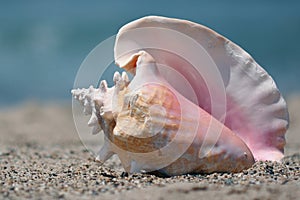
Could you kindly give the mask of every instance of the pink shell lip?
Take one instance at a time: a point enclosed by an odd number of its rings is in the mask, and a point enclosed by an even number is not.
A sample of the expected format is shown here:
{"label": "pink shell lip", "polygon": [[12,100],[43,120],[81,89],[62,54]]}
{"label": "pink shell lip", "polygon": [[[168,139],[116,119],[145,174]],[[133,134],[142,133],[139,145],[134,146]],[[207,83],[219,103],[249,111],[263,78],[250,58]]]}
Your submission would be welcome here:
{"label": "pink shell lip", "polygon": [[[215,62],[222,77],[226,91],[226,113],[225,125],[238,134],[244,140],[251,150],[254,155],[256,160],[280,160],[283,156],[283,150],[285,142],[284,135],[287,129],[289,122],[287,108],[285,101],[279,92],[273,79],[263,68],[258,65],[250,55],[237,45],[207,27],[189,21],[156,16],[148,16],[132,22],[122,27],[118,33],[115,45],[115,59],[117,64],[122,67],[128,58],[122,56],[125,49],[126,52],[147,49],[147,44],[158,43],[168,49],[170,43],[175,42],[168,39],[173,37],[166,37],[154,28],[165,28],[182,33],[192,38],[200,44],[208,53]],[[206,89],[205,83],[203,82],[202,77],[192,72],[188,74],[184,77],[191,82],[193,88],[202,88],[201,93],[198,97],[199,106],[211,114],[210,94]],[[153,50],[149,52],[157,62],[173,67],[184,75],[184,69],[179,65],[185,62],[174,57],[175,61],[170,57],[166,59],[160,51]],[[185,44],[177,39],[177,47],[184,48]],[[144,34],[139,34],[137,30],[144,29],[148,32]],[[196,75],[199,82],[193,81]],[[193,65],[186,68],[193,69]],[[168,79],[169,77],[163,77]]]}

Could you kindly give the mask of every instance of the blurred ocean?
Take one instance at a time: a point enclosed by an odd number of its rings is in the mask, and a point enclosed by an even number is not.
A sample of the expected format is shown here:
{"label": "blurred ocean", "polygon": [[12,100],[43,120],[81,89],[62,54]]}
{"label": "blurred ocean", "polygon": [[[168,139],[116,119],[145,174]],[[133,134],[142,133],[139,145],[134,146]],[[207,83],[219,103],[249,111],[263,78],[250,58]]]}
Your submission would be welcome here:
{"label": "blurred ocean", "polygon": [[10,1],[0,0],[0,106],[4,106],[18,103],[29,100],[50,101],[71,100],[70,92],[78,69],[83,60],[94,47],[102,41],[116,33],[120,27],[130,21],[146,15],[160,15],[191,20],[208,26],[238,44],[252,55],[256,61],[266,69],[273,77],[285,96],[300,91],[300,1],[265,0],[245,1],[232,0],[203,2],[198,0],[190,1],[175,0],[169,1],[154,0],[148,1],[135,1],[131,0],[123,1],[78,1],[74,0],[66,1],[57,0],[45,1]]}

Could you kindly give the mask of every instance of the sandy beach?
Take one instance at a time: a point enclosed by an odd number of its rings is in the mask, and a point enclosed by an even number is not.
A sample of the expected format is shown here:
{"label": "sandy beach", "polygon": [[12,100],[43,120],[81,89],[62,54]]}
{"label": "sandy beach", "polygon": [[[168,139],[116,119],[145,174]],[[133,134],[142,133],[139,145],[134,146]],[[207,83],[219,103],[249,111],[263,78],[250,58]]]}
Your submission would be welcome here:
{"label": "sandy beach", "polygon": [[287,142],[285,150],[285,157],[282,162],[257,162],[251,168],[240,173],[233,174],[229,173],[220,173],[192,175],[187,175],[164,178],[146,174],[129,174],[124,172],[117,157],[113,157],[102,166],[94,161],[94,157],[82,144],[75,128],[73,120],[71,106],[67,104],[41,104],[32,102],[8,108],[1,109],[0,116],[0,199],[133,199],[231,199],[300,199],[300,191],[300,96],[295,95],[287,98],[291,121],[290,128],[286,136]]}

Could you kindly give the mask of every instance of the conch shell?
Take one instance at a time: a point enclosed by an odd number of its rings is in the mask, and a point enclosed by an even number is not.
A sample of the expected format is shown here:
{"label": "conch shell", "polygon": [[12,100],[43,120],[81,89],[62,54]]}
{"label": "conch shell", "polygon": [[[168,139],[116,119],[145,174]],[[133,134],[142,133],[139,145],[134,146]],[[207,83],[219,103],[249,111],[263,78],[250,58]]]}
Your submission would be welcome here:
{"label": "conch shell", "polygon": [[[227,39],[206,27],[189,21],[153,16],[139,19],[128,24],[121,28],[117,36],[115,47],[115,60],[117,65],[134,75],[131,82],[126,73],[116,72],[113,78],[115,85],[109,89],[105,80],[101,81],[99,88],[77,89],[72,91],[73,96],[83,104],[85,113],[91,115],[88,125],[93,127],[93,133],[104,132],[105,142],[96,159],[103,163],[114,154],[118,155],[125,170],[129,172],[156,172],[167,176],[191,173],[238,172],[251,166],[255,160],[280,160],[283,156],[285,141],[284,136],[288,126],[288,114],[286,104],[279,92],[272,78],[241,48]],[[164,50],[180,50],[184,53],[198,55],[193,49],[193,44],[172,38],[168,31],[178,32],[192,39],[194,43],[201,45],[216,65],[221,82],[224,88],[224,101],[220,101],[221,93],[214,77],[205,77],[196,72],[191,63],[179,56]],[[188,81],[196,97],[196,103],[180,81],[164,71],[161,66],[167,66],[179,73]],[[212,102],[211,87],[216,94]],[[226,115],[220,115],[223,108]],[[157,43],[160,48],[155,49]]]}

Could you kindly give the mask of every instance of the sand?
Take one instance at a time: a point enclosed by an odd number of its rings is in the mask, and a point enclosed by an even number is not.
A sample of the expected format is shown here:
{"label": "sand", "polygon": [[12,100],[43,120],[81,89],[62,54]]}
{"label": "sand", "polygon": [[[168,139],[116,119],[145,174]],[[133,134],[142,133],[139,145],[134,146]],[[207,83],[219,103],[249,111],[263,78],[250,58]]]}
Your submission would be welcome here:
{"label": "sand", "polygon": [[[290,128],[287,134],[287,143],[285,151],[285,157],[282,162],[257,162],[251,168],[240,173],[233,174],[229,173],[220,173],[178,176],[165,178],[147,174],[131,174],[125,173],[116,155],[102,166],[94,161],[94,157],[83,145],[78,135],[74,124],[70,105],[27,103],[14,107],[2,109],[0,113],[0,199],[133,199],[211,199],[215,198],[222,199],[300,199],[300,96],[291,96],[288,100],[291,122]],[[94,139],[85,142],[95,148]]]}

